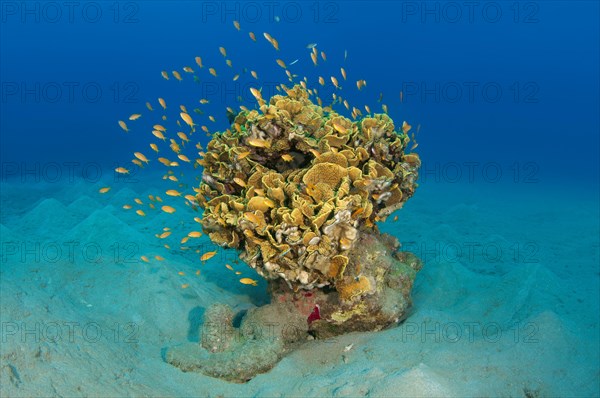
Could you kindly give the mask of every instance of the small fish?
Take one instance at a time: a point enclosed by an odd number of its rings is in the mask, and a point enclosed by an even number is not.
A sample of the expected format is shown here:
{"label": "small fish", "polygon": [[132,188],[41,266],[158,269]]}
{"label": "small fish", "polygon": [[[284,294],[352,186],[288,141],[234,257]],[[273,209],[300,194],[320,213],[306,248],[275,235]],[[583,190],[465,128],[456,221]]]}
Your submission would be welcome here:
{"label": "small fish", "polygon": [[146,102],[146,106],[148,110],[153,111],[153,108],[149,102]]}
{"label": "small fish", "polygon": [[270,148],[271,146],[271,142],[267,140],[256,138],[251,138],[247,140],[247,143],[252,146],[262,148]]}
{"label": "small fish", "polygon": [[138,198],[136,198],[134,199],[135,203],[136,203],[140,205],[143,205],[143,202]]}
{"label": "small fish", "polygon": [[355,217],[363,213],[365,209],[361,207],[354,211],[351,215],[352,218],[357,218]]}
{"label": "small fish", "polygon": [[209,70],[210,74],[216,77],[217,77],[217,73],[215,69],[213,68],[209,68]]}
{"label": "small fish", "polygon": [[286,65],[284,61],[280,59],[276,59],[276,63],[281,67],[285,69],[286,67]]}
{"label": "small fish", "polygon": [[129,174],[129,170],[125,169],[127,168],[122,167],[118,167],[114,170],[118,173],[123,174]]}
{"label": "small fish", "polygon": [[402,128],[402,130],[405,134],[409,132],[412,127],[413,126],[409,125],[406,121],[403,121]]}
{"label": "small fish", "polygon": [[197,56],[196,58],[195,56],[195,61],[197,65],[201,68],[203,68],[202,60],[201,57]]}
{"label": "small fish", "polygon": [[344,52],[344,62],[346,60],[348,55],[348,51],[346,49]]}
{"label": "small fish", "polygon": [[158,98],[158,101],[162,108],[166,110],[166,103],[164,99],[162,98]]}
{"label": "small fish", "polygon": [[338,82],[337,78],[336,78],[333,76],[330,77],[331,81],[336,88],[338,89],[340,88]]}
{"label": "small fish", "polygon": [[300,59],[296,59],[289,64],[289,65],[293,65],[297,63],[299,60]]}
{"label": "small fish", "polygon": [[191,238],[198,238],[202,236],[202,233],[198,231],[193,231],[189,233],[188,234],[187,236]]}
{"label": "small fish", "polygon": [[189,163],[191,162],[189,158],[186,156],[182,154],[178,154],[178,158],[183,161]]}
{"label": "small fish", "polygon": [[182,81],[183,80],[179,72],[177,71],[172,71],[173,76],[179,81]]}
{"label": "small fish", "polygon": [[123,209],[128,210],[132,208],[132,206],[128,204],[126,204],[122,206]]}
{"label": "small fish", "polygon": [[315,53],[311,53],[311,58],[313,62],[313,63],[316,67],[318,65],[318,61],[317,56]]}
{"label": "small fish", "polygon": [[293,161],[294,158],[289,154],[285,154],[281,155],[281,157],[284,161],[289,162]]}
{"label": "small fish", "polygon": [[209,116],[209,120],[213,122],[215,122],[215,120],[214,116],[210,115]]}
{"label": "small fish", "polygon": [[169,196],[181,196],[181,193],[176,190],[167,190],[166,193]]}
{"label": "small fish", "polygon": [[312,49],[316,47],[317,45],[317,43],[311,43],[307,45],[306,48],[308,49]]}
{"label": "small fish", "polygon": [[243,152],[239,154],[238,153],[237,159],[240,160],[245,158],[252,153],[250,151],[246,151],[244,152]]}
{"label": "small fish", "polygon": [[111,187],[104,187],[100,189],[99,188],[99,193],[104,194],[108,192],[109,190],[110,192]]}
{"label": "small fish", "polygon": [[146,216],[146,215],[143,210],[139,209],[135,211],[137,212],[136,213],[141,216]]}
{"label": "small fish", "polygon": [[327,59],[326,55],[324,51],[321,51],[321,59],[322,57],[323,61],[326,61]]}
{"label": "small fish", "polygon": [[240,31],[240,25],[238,21],[236,20],[234,20],[233,23],[234,27],[239,31]]}
{"label": "small fish", "polygon": [[234,75],[233,80],[233,81],[237,81],[239,78],[240,76],[241,75],[238,74]]}
{"label": "small fish", "polygon": [[256,42],[256,38],[254,33],[253,32],[249,32],[249,35],[252,40]]}
{"label": "small fish", "polygon": [[204,104],[208,104],[210,101],[206,99],[201,99],[200,98],[199,103]]}
{"label": "small fish", "polygon": [[156,254],[155,259],[159,261],[164,261],[165,259],[165,258],[159,255],[157,255]]}
{"label": "small fish", "polygon": [[386,104],[382,104],[382,108],[383,112],[387,114],[388,112],[388,108]]}
{"label": "small fish", "polygon": [[132,114],[129,118],[129,120],[133,121],[138,119],[143,115],[139,114]]}
{"label": "small fish", "polygon": [[180,116],[184,121],[189,126],[192,128],[192,131],[195,131],[195,128],[196,124],[194,124],[192,119],[190,115],[188,113],[182,112],[181,111]]}
{"label": "small fish", "polygon": [[[164,135],[161,131],[157,130],[153,130],[152,133],[154,136],[164,141],[166,139]],[[155,151],[158,152],[158,150]]]}
{"label": "small fish", "polygon": [[145,163],[149,163],[149,161],[146,157],[146,156],[139,152],[135,152],[134,155],[136,158]]}
{"label": "small fish", "polygon": [[219,50],[222,56],[225,57],[227,56],[227,52],[225,48],[223,47],[219,47]]}
{"label": "small fish", "polygon": [[393,222],[397,222],[398,220],[398,216],[396,215],[395,217],[394,215]]}
{"label": "small fish", "polygon": [[400,98],[400,102],[403,103],[403,91],[400,91],[400,96],[399,94]]}
{"label": "small fish", "polygon": [[341,69],[340,67],[341,74],[344,80],[346,80],[346,78],[347,78],[345,69],[342,67]]}
{"label": "small fish", "polygon": [[187,289],[189,286],[189,284],[187,283],[185,283],[181,285],[182,290],[183,289]]}
{"label": "small fish", "polygon": [[232,271],[234,270],[232,266],[228,264],[225,264],[225,267],[230,270]]}
{"label": "small fish", "polygon": [[125,122],[121,120],[119,120],[118,123],[121,128],[126,132],[129,132],[129,130]]}
{"label": "small fish", "polygon": [[164,232],[158,236],[160,239],[164,239],[171,235],[172,233],[171,231],[168,231]]}
{"label": "small fish", "polygon": [[216,255],[217,253],[217,251],[210,251],[212,252],[208,252],[202,255],[200,259],[202,261],[206,261],[210,259]]}
{"label": "small fish", "polygon": [[262,99],[262,95],[260,91],[255,88],[251,87],[250,89],[251,93],[255,98],[255,99],[260,100]]}
{"label": "small fish", "polygon": [[139,258],[143,261],[147,263],[149,263],[149,260],[147,256],[143,255]]}
{"label": "small fish", "polygon": [[194,71],[191,67],[187,66],[183,67],[184,72],[189,73],[194,73]]}
{"label": "small fish", "polygon": [[161,73],[162,77],[166,80],[169,80],[169,77],[167,71],[161,71]]}
{"label": "small fish", "polygon": [[170,206],[166,205],[161,207],[161,210],[167,213],[171,214],[176,212],[176,209]]}
{"label": "small fish", "polygon": [[270,41],[273,47],[278,51],[279,51],[279,44],[277,40],[275,38],[271,38],[271,41]]}
{"label": "small fish", "polygon": [[185,142],[189,142],[189,139],[186,134],[182,132],[178,132],[177,135],[181,140]]}
{"label": "small fish", "polygon": [[239,281],[243,284],[248,285],[257,286],[258,282],[257,281],[250,278],[243,278]]}
{"label": "small fish", "polygon": [[258,79],[258,77],[257,72],[256,72],[253,70],[250,72],[253,78]]}

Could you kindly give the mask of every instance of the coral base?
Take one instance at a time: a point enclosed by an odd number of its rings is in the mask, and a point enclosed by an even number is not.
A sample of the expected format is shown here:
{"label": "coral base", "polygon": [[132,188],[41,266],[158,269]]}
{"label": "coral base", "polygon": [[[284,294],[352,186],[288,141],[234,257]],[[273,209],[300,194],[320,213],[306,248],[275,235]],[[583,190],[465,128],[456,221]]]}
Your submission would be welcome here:
{"label": "coral base", "polygon": [[238,329],[233,327],[234,314],[228,306],[218,304],[208,309],[205,315],[200,344],[190,343],[170,348],[166,356],[168,362],[184,371],[195,371],[234,382],[246,382],[257,374],[267,372],[288,352],[311,338],[323,339],[342,334],[357,331],[378,331],[396,324],[407,317],[411,304],[410,294],[416,274],[423,264],[413,253],[398,251],[400,245],[396,239],[388,235],[373,233],[361,233],[353,249],[348,252],[349,261],[344,270],[340,285],[304,290],[295,291],[283,280],[272,281],[269,287],[272,300],[271,304],[249,310]]}

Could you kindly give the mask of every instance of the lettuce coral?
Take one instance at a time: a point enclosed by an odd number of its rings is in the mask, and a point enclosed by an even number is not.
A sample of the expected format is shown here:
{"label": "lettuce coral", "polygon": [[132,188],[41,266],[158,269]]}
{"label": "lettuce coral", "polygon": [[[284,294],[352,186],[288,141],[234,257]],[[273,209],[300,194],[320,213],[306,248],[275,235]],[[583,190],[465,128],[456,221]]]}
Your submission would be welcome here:
{"label": "lettuce coral", "polygon": [[416,153],[405,153],[409,140],[407,127],[398,131],[388,114],[377,114],[353,121],[328,108],[314,105],[304,87],[297,85],[290,89],[284,87],[286,95],[275,95],[258,110],[243,111],[236,116],[230,130],[214,134],[201,161],[204,171],[197,199],[204,209],[202,225],[213,241],[222,246],[242,250],[241,258],[268,280],[283,279],[293,290],[333,287],[347,300],[369,293],[367,276],[355,275],[357,279],[346,283],[344,269],[349,260],[348,254],[356,244],[360,231],[370,233],[376,230],[376,223],[402,207],[415,191],[420,159]]}

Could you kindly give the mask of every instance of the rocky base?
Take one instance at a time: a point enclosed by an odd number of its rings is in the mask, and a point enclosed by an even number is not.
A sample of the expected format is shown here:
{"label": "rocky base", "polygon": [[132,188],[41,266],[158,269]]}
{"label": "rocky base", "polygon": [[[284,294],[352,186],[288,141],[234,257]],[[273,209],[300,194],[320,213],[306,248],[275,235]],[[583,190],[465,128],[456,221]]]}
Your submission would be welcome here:
{"label": "rocky base", "polygon": [[206,375],[240,383],[246,382],[256,375],[270,370],[285,354],[310,338],[322,339],[355,331],[378,331],[396,324],[407,317],[411,304],[410,294],[417,271],[422,267],[421,261],[411,253],[398,251],[400,245],[396,239],[388,235],[361,233],[354,247],[348,254],[349,261],[344,271],[344,276],[341,287],[327,287],[319,289],[293,291],[284,280],[272,280],[269,287],[272,299],[271,304],[249,310],[238,328],[233,327],[234,314],[228,306],[217,304],[206,311],[200,344],[189,343],[171,348],[167,351],[166,361],[184,371],[196,371]]}

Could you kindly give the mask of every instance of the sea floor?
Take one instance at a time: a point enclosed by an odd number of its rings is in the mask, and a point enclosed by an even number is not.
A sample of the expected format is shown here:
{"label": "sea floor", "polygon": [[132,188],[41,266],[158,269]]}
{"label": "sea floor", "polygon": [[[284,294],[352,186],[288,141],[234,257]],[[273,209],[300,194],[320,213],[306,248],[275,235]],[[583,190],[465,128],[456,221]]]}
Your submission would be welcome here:
{"label": "sea floor", "polygon": [[[80,181],[62,183],[6,181],[1,184],[0,353],[0,396],[21,397],[46,396],[201,396],[213,397],[277,396],[482,396],[493,397],[600,396],[599,336],[599,213],[597,188],[555,188],[538,184],[423,184],[394,221],[388,220],[380,229],[398,237],[406,250],[413,251],[426,262],[413,291],[414,306],[410,317],[400,326],[377,333],[354,333],[326,341],[310,341],[283,359],[274,369],[243,384],[233,384],[194,373],[184,373],[164,361],[165,348],[187,341],[198,341],[203,311],[213,303],[226,303],[239,310],[267,303],[266,285],[262,280],[257,287],[239,284],[240,276],[225,267],[226,262],[253,279],[257,275],[242,263],[235,264],[236,253],[224,250],[202,265],[197,252],[216,250],[204,236],[187,243],[191,250],[173,253],[162,247],[166,243],[178,248],[181,237],[198,228],[192,210],[183,206],[173,215],[148,208],[148,195],[160,192],[157,187],[140,183],[115,185],[103,196],[97,190],[108,183]],[[135,196],[143,200],[146,218],[135,214]],[[174,235],[163,240],[154,237],[170,226]],[[130,211],[121,209],[126,202],[134,206]],[[140,260],[142,254],[150,259],[149,264]]]}

